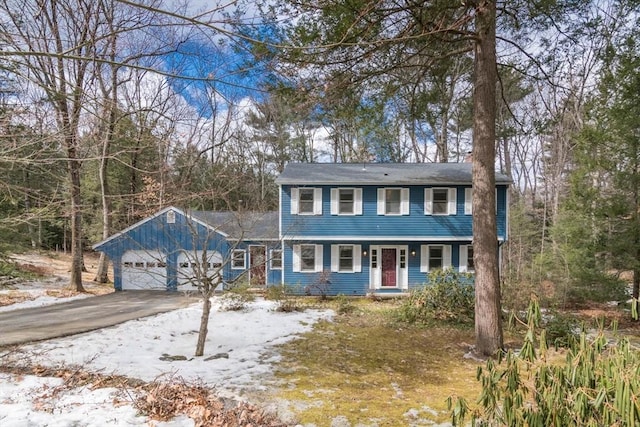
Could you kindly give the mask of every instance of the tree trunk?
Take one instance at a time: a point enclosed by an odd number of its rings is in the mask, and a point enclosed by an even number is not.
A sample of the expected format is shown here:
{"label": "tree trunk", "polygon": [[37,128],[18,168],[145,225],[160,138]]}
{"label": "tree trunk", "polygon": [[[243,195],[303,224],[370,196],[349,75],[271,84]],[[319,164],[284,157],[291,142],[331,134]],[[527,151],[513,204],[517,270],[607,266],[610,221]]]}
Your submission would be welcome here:
{"label": "tree trunk", "polygon": [[[67,150],[69,155],[68,167],[71,183],[71,250],[72,262],[71,269],[70,288],[79,292],[85,292],[82,282],[83,259],[82,242],[82,224],[81,201],[80,172],[80,162],[76,159],[75,148],[71,148]],[[68,144],[75,144],[68,141]]]}
{"label": "tree trunk", "polygon": [[205,343],[208,332],[208,324],[211,306],[211,304],[209,292],[203,292],[203,306],[200,325],[197,344],[196,349],[195,356],[203,356],[204,352]]}
{"label": "tree trunk", "polygon": [[496,29],[496,0],[483,0],[476,7],[476,32],[475,53],[473,147],[472,174],[473,190],[473,236],[475,272],[475,318],[476,352],[484,356],[492,356],[503,347],[503,340],[501,314],[501,302],[498,257],[495,188],[495,153],[496,87],[497,77],[495,33]]}
{"label": "tree trunk", "polygon": [[[111,205],[109,196],[108,161],[110,154],[110,147],[115,135],[118,107],[118,66],[115,65],[117,56],[117,33],[113,27],[113,9],[111,8],[107,14],[107,20],[113,35],[110,41],[110,48],[109,57],[112,62],[111,66],[110,83],[110,95],[107,85],[106,86],[100,78],[101,89],[104,96],[108,111],[108,119],[103,141],[102,154],[100,164],[99,173],[103,214],[103,239],[107,239],[111,233]],[[94,281],[100,283],[108,283],[108,269],[109,261],[105,254],[101,252],[96,276]]]}

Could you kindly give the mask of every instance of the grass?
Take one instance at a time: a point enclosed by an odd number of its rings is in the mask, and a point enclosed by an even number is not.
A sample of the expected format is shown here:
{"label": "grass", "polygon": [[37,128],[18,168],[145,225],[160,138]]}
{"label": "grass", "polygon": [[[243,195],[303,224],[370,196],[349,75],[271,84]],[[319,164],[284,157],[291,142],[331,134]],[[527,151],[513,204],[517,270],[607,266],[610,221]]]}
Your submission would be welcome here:
{"label": "grass", "polygon": [[328,426],[333,418],[341,416],[353,424],[387,426],[449,421],[445,400],[451,395],[462,396],[472,403],[478,398],[480,387],[475,377],[479,363],[462,357],[474,339],[472,326],[464,328],[447,326],[442,324],[429,327],[419,327],[394,322],[390,314],[397,304],[391,302],[375,302],[367,300],[356,300],[354,309],[345,314],[337,316],[334,322],[324,322],[317,324],[314,330],[283,346],[282,351],[283,358],[275,375],[283,384],[276,397],[290,402],[299,423],[307,425]]}

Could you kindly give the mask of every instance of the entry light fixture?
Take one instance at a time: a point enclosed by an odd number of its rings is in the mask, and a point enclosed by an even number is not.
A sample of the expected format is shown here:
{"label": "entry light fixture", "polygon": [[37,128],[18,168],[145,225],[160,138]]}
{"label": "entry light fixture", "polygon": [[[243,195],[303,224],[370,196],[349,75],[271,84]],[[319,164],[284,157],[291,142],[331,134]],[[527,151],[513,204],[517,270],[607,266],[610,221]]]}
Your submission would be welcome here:
{"label": "entry light fixture", "polygon": [[416,256],[416,250],[413,248],[412,247],[410,254],[411,252],[411,256],[414,257]]}
{"label": "entry light fixture", "polygon": [[362,256],[364,257],[368,256],[366,255],[368,254],[366,248],[364,251],[363,249]]}

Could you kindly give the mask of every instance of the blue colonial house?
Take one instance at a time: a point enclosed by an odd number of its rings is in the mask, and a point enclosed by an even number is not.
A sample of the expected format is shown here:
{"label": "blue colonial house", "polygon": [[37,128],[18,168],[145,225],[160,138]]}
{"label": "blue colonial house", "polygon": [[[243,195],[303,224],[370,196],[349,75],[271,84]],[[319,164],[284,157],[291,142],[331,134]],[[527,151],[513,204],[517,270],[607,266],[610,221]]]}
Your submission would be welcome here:
{"label": "blue colonial house", "polygon": [[[280,191],[280,235],[283,251],[283,283],[313,289],[324,285],[329,294],[362,295],[369,293],[401,293],[426,282],[426,274],[434,269],[451,268],[463,272],[473,272],[471,163],[438,163],[434,164],[289,164],[276,181]],[[496,178],[497,212],[498,243],[506,242],[509,177],[497,173]]]}
{"label": "blue colonial house", "polygon": [[[279,211],[266,213],[186,212],[174,207],[167,208],[94,246],[96,250],[105,252],[113,262],[115,290],[138,289],[193,289],[203,265],[208,272],[219,275],[225,283],[246,279],[253,286],[287,285],[301,293],[317,293],[354,295],[379,294],[398,294],[425,283],[427,273],[435,269],[450,268],[463,272],[473,272],[471,181],[470,163],[404,164],[314,164],[288,164],[276,181],[279,188]],[[508,176],[496,173],[497,229],[500,245],[507,240]]]}

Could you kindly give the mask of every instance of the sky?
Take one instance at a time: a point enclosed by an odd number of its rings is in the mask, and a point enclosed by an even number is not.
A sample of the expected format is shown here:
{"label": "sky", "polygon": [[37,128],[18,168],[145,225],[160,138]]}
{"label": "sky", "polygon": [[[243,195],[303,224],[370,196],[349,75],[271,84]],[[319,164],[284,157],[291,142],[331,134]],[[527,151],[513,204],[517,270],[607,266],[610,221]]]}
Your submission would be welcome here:
{"label": "sky", "polygon": [[[309,330],[321,319],[331,320],[334,314],[331,310],[308,310],[303,312],[283,313],[275,311],[276,302],[258,299],[251,303],[242,311],[223,311],[221,297],[214,297],[204,357],[193,358],[201,310],[199,303],[180,310],[131,321],[112,327],[92,332],[22,346],[17,353],[0,352],[0,361],[10,357],[18,361],[53,367],[79,365],[90,371],[127,376],[149,381],[165,377],[179,377],[188,382],[200,382],[215,388],[220,396],[239,398],[268,387],[271,380],[272,365],[280,359],[275,346],[284,343]],[[89,427],[116,426],[148,426],[150,421],[147,417],[139,415],[132,405],[114,405],[114,398],[120,392],[115,389],[71,389],[54,398],[51,390],[62,384],[62,379],[0,373],[0,427],[38,426],[63,427],[74,425]],[[152,424],[159,427],[192,426],[193,421],[183,416],[169,422]],[[11,305],[11,309],[47,304],[56,302],[43,296],[33,301]],[[187,356],[185,361],[160,361],[163,354]],[[218,354],[227,355],[207,362],[203,359]],[[37,294],[39,287],[32,285],[26,288]]]}

